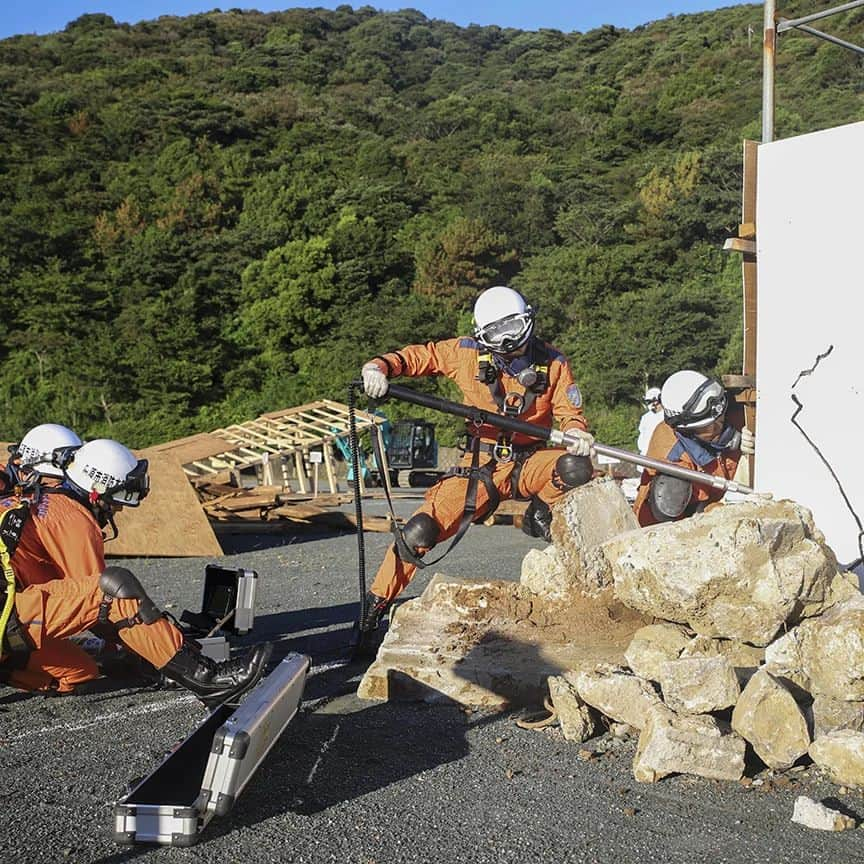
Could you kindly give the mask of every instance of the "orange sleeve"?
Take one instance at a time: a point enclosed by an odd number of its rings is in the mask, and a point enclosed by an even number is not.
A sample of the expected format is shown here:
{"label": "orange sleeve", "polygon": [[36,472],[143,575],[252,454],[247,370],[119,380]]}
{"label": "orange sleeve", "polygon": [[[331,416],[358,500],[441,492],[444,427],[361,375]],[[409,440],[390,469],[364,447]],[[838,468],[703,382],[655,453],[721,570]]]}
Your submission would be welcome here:
{"label": "orange sleeve", "polygon": [[561,357],[555,359],[550,365],[550,386],[552,390],[552,403],[553,415],[558,422],[561,431],[566,432],[575,429],[587,431],[588,423],[583,413],[581,392],[575,383],[569,363],[565,358]]}
{"label": "orange sleeve", "polygon": [[458,364],[457,357],[459,339],[453,339],[405,346],[397,351],[387,353],[374,358],[369,362],[374,362],[389,378],[404,377],[416,377],[432,375],[443,375],[453,378]]}
{"label": "orange sleeve", "polygon": [[76,503],[58,495],[50,497],[48,510],[44,517],[36,517],[35,521],[39,538],[46,552],[58,569],[62,571],[64,578],[80,582],[99,578],[105,568],[104,555],[104,540],[95,519]]}

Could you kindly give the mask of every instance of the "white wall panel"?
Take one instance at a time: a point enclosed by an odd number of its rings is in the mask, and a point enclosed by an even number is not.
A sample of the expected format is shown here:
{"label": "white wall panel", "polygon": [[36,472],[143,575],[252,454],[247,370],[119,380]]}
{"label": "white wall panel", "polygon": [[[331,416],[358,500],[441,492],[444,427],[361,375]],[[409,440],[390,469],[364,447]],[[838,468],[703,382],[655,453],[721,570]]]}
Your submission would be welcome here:
{"label": "white wall panel", "polygon": [[761,145],[758,160],[757,227],[758,285],[757,380],[758,390],[756,487],[797,501],[814,511],[815,521],[842,563],[857,560],[859,527],[827,467],[792,422],[795,394],[804,406],[796,418],[833,469],[860,520],[864,517],[864,272],[864,122]]}

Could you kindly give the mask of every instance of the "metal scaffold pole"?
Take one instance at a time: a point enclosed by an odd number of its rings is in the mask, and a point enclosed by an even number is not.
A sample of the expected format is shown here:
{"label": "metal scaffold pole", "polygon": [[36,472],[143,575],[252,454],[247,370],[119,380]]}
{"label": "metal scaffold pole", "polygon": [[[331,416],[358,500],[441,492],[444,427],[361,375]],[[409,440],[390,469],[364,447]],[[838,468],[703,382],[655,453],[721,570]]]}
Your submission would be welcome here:
{"label": "metal scaffold pole", "polygon": [[763,33],[763,76],[762,99],[762,143],[772,142],[774,135],[774,83],[776,40],[776,26],[775,22],[776,10],[775,0],[764,0]]}

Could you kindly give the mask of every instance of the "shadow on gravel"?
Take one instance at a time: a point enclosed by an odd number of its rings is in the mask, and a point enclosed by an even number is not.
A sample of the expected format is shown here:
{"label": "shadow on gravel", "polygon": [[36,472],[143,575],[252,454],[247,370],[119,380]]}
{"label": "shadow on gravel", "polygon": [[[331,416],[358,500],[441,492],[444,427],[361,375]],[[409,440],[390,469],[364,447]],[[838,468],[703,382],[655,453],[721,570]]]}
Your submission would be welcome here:
{"label": "shadow on gravel", "polygon": [[217,537],[224,555],[242,554],[262,550],[282,547],[333,538],[356,533],[353,529],[349,530],[328,528],[323,528],[319,531],[305,530],[300,533],[258,534],[225,534]]}

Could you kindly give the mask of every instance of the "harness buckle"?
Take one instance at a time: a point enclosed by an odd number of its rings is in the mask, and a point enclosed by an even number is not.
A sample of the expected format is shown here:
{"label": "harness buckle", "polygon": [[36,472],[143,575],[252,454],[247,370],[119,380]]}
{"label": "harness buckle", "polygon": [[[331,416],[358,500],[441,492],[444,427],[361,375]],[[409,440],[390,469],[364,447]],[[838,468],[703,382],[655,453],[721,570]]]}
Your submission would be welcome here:
{"label": "harness buckle", "polygon": [[497,441],[492,450],[492,454],[496,461],[500,463],[508,463],[513,460],[514,454],[513,446],[510,441],[502,436]]}
{"label": "harness buckle", "polygon": [[505,395],[503,406],[503,413],[508,416],[517,417],[522,413],[525,405],[525,398],[523,394],[514,392],[510,392]]}

